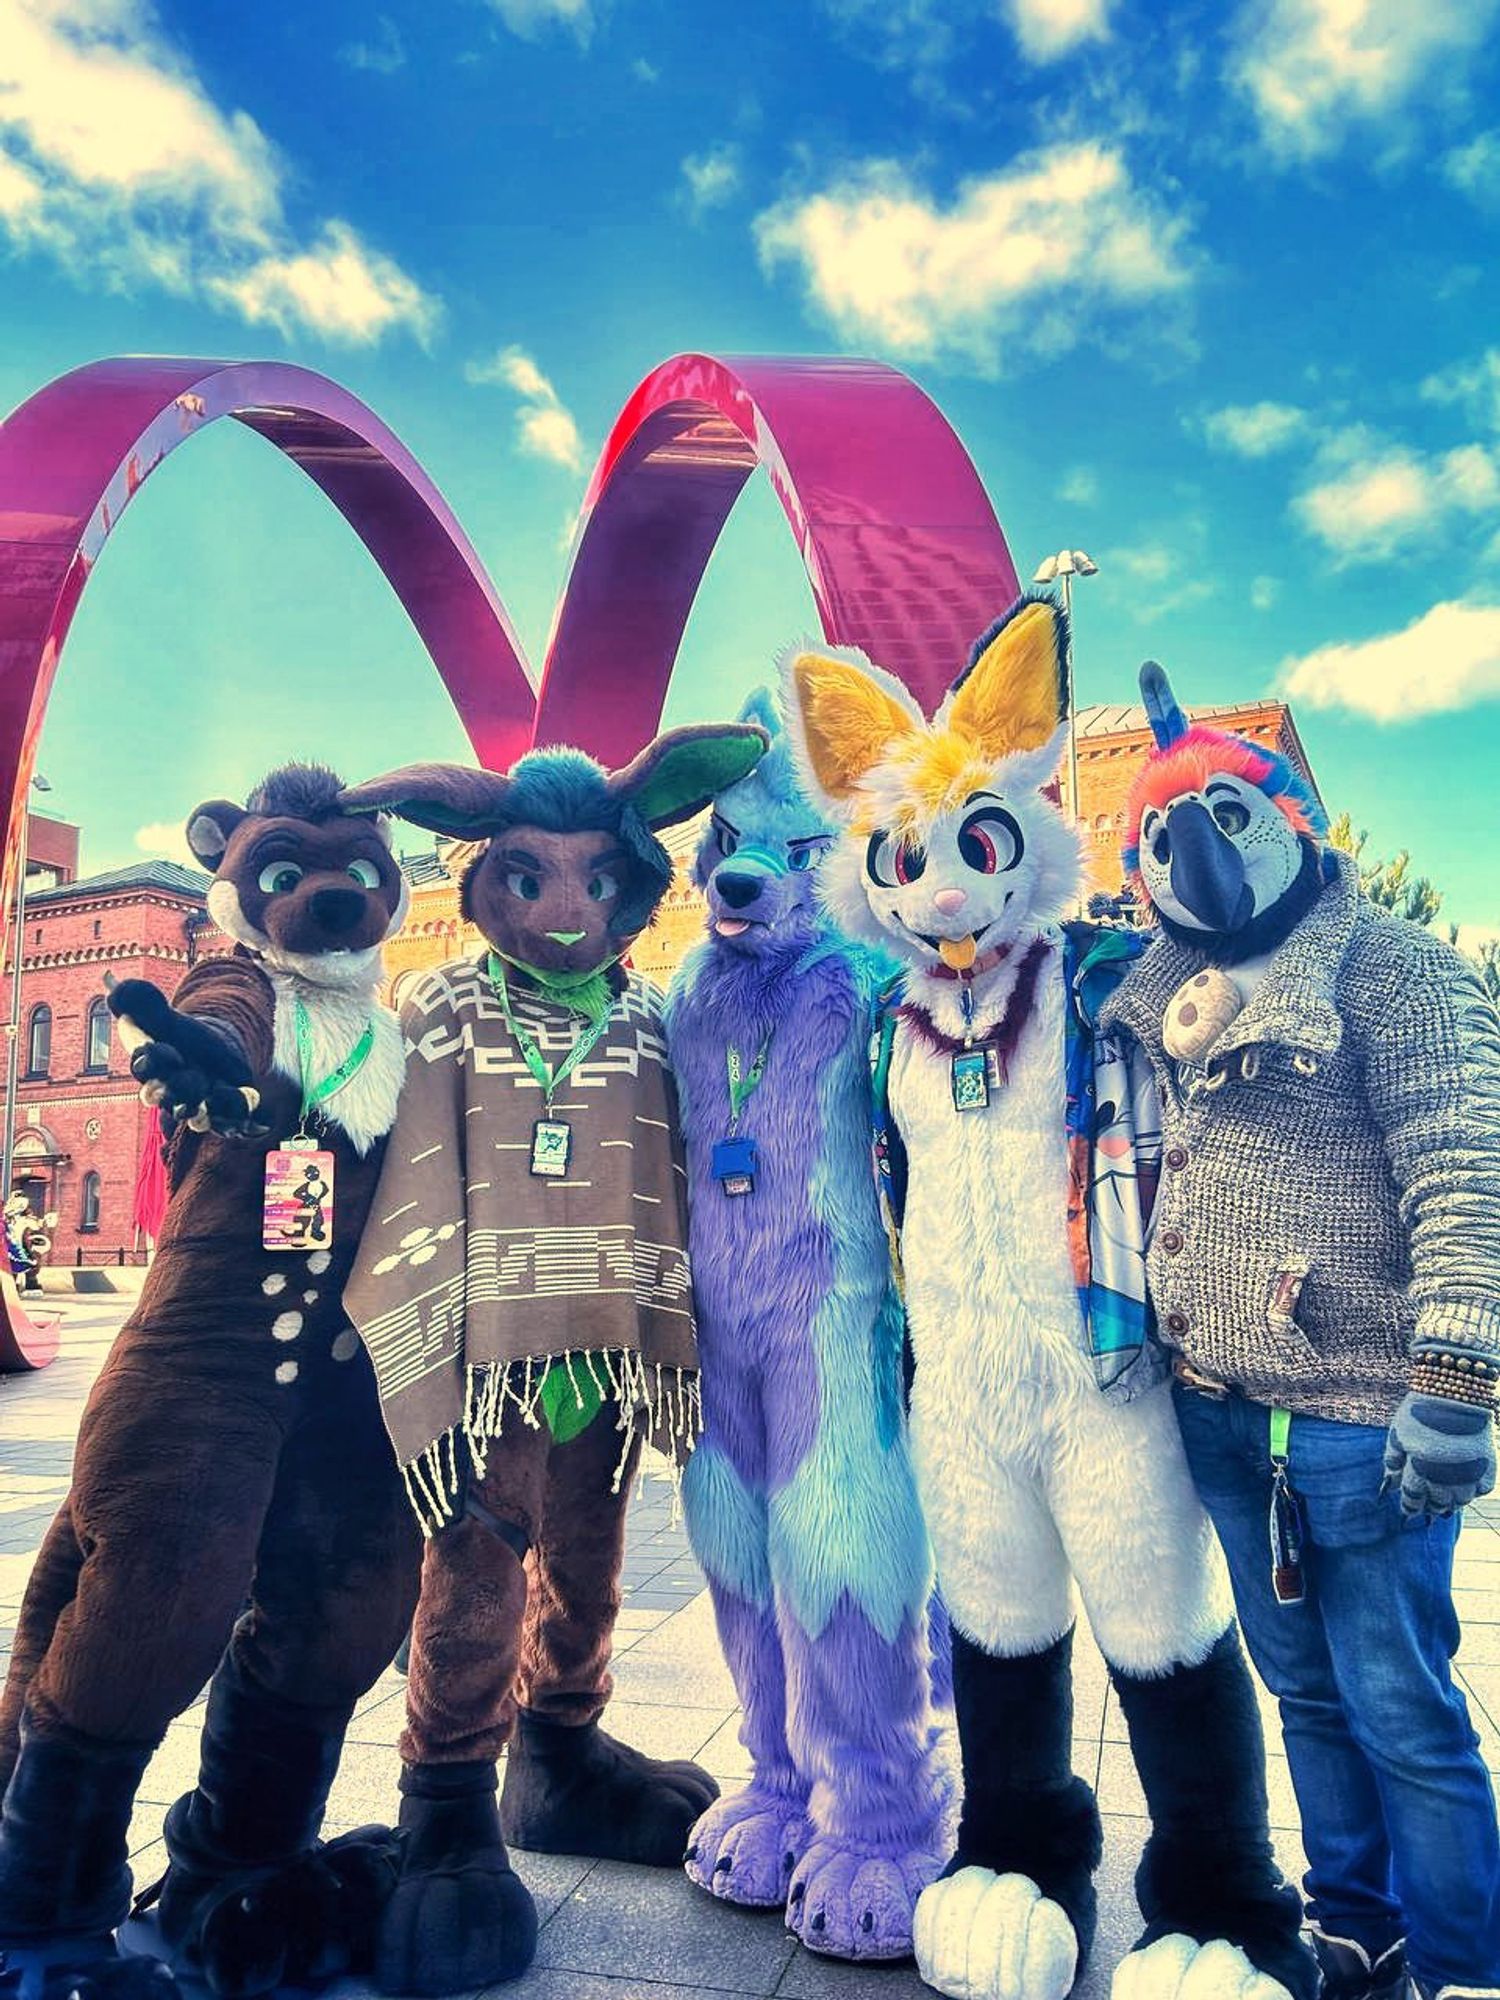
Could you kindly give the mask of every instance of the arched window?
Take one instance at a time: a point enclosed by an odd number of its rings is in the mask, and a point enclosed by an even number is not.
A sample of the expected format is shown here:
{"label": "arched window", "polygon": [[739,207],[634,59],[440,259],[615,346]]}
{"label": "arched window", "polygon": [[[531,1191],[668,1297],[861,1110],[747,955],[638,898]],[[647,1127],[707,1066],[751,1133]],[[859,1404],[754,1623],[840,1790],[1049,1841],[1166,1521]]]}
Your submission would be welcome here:
{"label": "arched window", "polygon": [[34,1077],[46,1077],[50,1069],[52,1015],[50,1007],[44,1003],[38,1005],[32,1010],[29,1021],[27,1047],[27,1075]]}
{"label": "arched window", "polygon": [[88,1006],[86,1034],[86,1071],[93,1073],[103,1073],[108,1071],[110,1060],[111,1030],[111,1017],[106,1000],[97,996]]}
{"label": "arched window", "polygon": [[100,1173],[92,1170],[85,1174],[82,1185],[81,1209],[79,1231],[95,1232],[99,1229],[102,1182]]}

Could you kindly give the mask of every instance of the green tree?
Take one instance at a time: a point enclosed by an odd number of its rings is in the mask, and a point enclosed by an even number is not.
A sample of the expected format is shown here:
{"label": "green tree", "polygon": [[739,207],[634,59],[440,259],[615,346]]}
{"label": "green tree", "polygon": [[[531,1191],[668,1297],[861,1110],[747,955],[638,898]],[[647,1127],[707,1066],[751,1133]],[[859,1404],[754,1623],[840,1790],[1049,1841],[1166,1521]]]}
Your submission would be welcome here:
{"label": "green tree", "polygon": [[1441,908],[1442,896],[1429,877],[1412,875],[1409,851],[1402,849],[1393,860],[1367,862],[1363,856],[1369,836],[1365,830],[1355,832],[1350,814],[1345,810],[1334,820],[1329,831],[1329,844],[1350,856],[1357,866],[1362,890],[1374,903],[1420,925],[1431,924]]}
{"label": "green tree", "polygon": [[1449,941],[1465,955],[1473,966],[1492,1003],[1500,1009],[1500,935],[1482,938],[1472,950],[1460,944],[1459,925],[1449,924]]}

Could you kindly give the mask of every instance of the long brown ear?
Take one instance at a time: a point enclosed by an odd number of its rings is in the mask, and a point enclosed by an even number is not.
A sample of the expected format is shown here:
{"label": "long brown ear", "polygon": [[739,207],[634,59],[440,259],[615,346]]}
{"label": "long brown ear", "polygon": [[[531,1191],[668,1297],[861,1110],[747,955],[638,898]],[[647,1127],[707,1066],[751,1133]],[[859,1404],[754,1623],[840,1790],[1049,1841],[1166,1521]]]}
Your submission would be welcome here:
{"label": "long brown ear", "polygon": [[936,720],[977,744],[991,759],[1036,749],[1049,741],[1066,715],[1066,622],[1062,610],[1049,599],[1022,599],[980,644],[974,662],[943,706]]}
{"label": "long brown ear", "polygon": [[472,840],[487,838],[506,823],[511,784],[505,775],[471,767],[434,763],[421,763],[402,767],[384,776],[344,789],[338,797],[343,810],[354,813],[391,813],[427,830]]}
{"label": "long brown ear", "polygon": [[189,848],[200,865],[210,872],[216,872],[235,829],[246,816],[244,808],[228,800],[216,799],[199,804],[189,816],[186,826],[186,837]]}
{"label": "long brown ear", "polygon": [[769,734],[756,724],[739,723],[720,725],[689,725],[662,733],[626,766],[609,777],[610,794],[632,803],[651,829],[661,829],[688,819],[709,805],[719,793],[749,775],[769,746]]}

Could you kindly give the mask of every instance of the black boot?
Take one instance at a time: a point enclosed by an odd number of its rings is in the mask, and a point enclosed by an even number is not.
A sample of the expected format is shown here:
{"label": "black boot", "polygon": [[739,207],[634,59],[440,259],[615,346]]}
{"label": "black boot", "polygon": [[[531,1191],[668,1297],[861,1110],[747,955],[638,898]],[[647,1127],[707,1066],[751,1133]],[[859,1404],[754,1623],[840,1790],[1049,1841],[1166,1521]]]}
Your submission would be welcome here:
{"label": "black boot", "polygon": [[964,1798],[956,1852],[945,1874],[974,1864],[999,1874],[1020,1873],[1067,1914],[1079,1944],[1077,1974],[1082,1974],[1093,1941],[1098,1908],[1093,1876],[1102,1854],[1102,1829],[1092,1788],[1072,1772],[1072,1630],[1043,1652],[1011,1659],[990,1655],[955,1630],[953,1636],[953,1693],[964,1780]]}
{"label": "black boot", "polygon": [[1322,2000],[1405,2000],[1408,1980],[1404,1940],[1399,1940],[1375,1958],[1355,1941],[1327,1935],[1315,1926],[1310,1926],[1306,1934],[1318,1961],[1323,1981]]}
{"label": "black boot", "polygon": [[565,1726],[522,1711],[508,1754],[500,1817],[506,1840],[519,1847],[549,1853],[603,1858],[674,1868],[681,1866],[691,1827],[718,1795],[718,1784],[692,1761],[656,1761],[606,1735],[596,1722]]}
{"label": "black boot", "polygon": [[203,1733],[199,1785],[170,1808],[164,1829],[170,1865],[160,1896],[160,1929],[185,1969],[190,1967],[223,2000],[245,2000],[284,1985],[310,1985],[370,1966],[380,1914],[395,1885],[398,1865],[397,1837],[388,1829],[369,1826],[322,1846],[317,1839],[348,1719],[305,1710],[255,1685],[230,1648],[211,1685]]}
{"label": "black boot", "polygon": [[1173,1933],[1198,1940],[1226,1939],[1300,2000],[1317,2000],[1320,1987],[1319,1963],[1301,1937],[1302,1901],[1276,1865],[1270,1838],[1263,1737],[1255,1695],[1236,1629],[1230,1627],[1198,1666],[1180,1666],[1151,1679],[1111,1670],[1153,1827],[1136,1878],[1137,1901],[1147,1924],[1135,1950]]}
{"label": "black boot", "polygon": [[399,1881],[382,1918],[376,1962],[376,1983],[385,1994],[442,1995],[514,1979],[526,1971],[534,1958],[538,1926],[533,1898],[512,1870],[502,1836],[496,1799],[497,1773],[492,1761],[405,1767],[401,1779],[401,1869]]}
{"label": "black boot", "polygon": [[174,2000],[178,1990],[166,1969],[154,1959],[118,1957],[112,1934],[129,1911],[131,1880],[127,1858],[128,1830],[136,1792],[153,1746],[103,1744],[57,1726],[42,1735],[29,1715],[22,1714],[20,1751],[0,1812],[0,1942],[7,1991],[24,1997],[91,1991],[114,2000]]}

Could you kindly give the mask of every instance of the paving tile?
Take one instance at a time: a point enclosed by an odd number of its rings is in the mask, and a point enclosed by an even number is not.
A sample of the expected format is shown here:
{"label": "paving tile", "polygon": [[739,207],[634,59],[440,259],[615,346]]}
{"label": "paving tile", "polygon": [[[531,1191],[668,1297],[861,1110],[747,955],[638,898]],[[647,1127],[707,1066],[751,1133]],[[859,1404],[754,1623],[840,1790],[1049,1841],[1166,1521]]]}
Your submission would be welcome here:
{"label": "paving tile", "polygon": [[620,1978],[666,1982],[701,1992],[772,1993],[796,1946],[785,1930],[779,1913],[749,1913],[714,1901],[692,1885],[679,1870],[659,1871],[601,1862],[566,1902],[541,1935],[537,1964],[574,1974],[606,1969]]}

